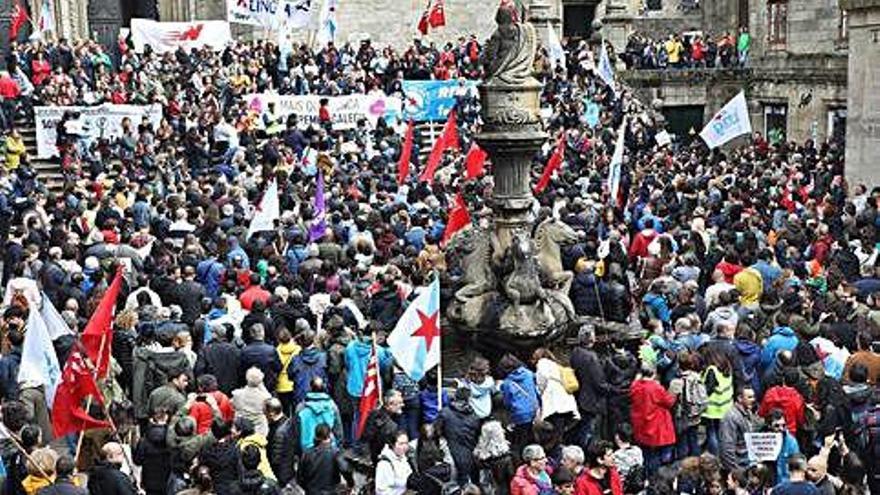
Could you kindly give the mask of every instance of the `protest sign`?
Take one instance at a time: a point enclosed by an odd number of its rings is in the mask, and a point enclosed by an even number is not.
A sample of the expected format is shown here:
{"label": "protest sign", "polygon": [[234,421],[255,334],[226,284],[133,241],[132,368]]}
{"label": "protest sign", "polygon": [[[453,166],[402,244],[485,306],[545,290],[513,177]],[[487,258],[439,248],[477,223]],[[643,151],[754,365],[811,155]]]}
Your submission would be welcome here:
{"label": "protest sign", "polygon": [[158,53],[174,52],[180,48],[187,49],[199,49],[207,46],[213,49],[221,49],[232,41],[230,26],[227,21],[159,22],[147,19],[131,19],[131,33],[132,41],[137,52],[142,52],[147,44]]}
{"label": "protest sign", "polygon": [[41,159],[47,159],[58,156],[57,143],[57,126],[66,112],[80,113],[79,118],[68,122],[67,131],[89,139],[107,138],[112,140],[122,135],[122,123],[125,118],[131,119],[131,129],[136,133],[139,124],[145,116],[155,129],[160,125],[163,114],[161,104],[155,104],[150,106],[106,104],[92,107],[66,106],[39,106],[34,108],[37,146],[37,156]]}
{"label": "protest sign", "polygon": [[777,432],[768,432],[764,433],[746,433],[745,438],[748,455],[750,461],[755,462],[774,461],[777,459],[782,448],[783,440],[782,434]]}

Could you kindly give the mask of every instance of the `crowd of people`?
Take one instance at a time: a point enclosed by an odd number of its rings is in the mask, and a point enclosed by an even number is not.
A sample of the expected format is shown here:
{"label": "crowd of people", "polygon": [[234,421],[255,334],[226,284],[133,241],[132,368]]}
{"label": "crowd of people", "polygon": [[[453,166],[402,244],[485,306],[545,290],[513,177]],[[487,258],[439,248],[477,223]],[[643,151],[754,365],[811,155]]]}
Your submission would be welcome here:
{"label": "crowd of people", "polygon": [[[561,220],[580,233],[578,242],[563,247],[563,267],[575,273],[570,295],[578,314],[598,323],[580,326],[573,349],[548,347],[474,358],[440,390],[435,369],[416,383],[395,363],[385,340],[414,294],[438,272],[445,302],[462,273],[440,244],[453,198],[459,191],[476,221],[487,221],[492,175],[464,181],[462,152],[449,152],[432,183],[397,175],[406,122],[382,120],[340,131],[325,111],[314,124],[249,109],[241,96],[252,92],[333,95],[379,91],[400,97],[404,79],[480,78],[480,45],[473,37],[442,47],[415,42],[401,54],[368,42],[310,50],[307,46],[240,41],[220,51],[136,52],[121,44],[117,63],[97,43],[63,41],[14,46],[0,81],[5,129],[16,140],[15,122],[34,104],[159,103],[164,109],[160,126],[128,121],[117,140],[86,140],[59,124],[58,147],[67,182],[60,192],[46,190],[29,163],[28,153],[8,147],[0,181],[0,234],[4,240],[0,380],[3,397],[0,448],[7,494],[99,495],[336,493],[513,494],[827,494],[880,493],[880,407],[876,390],[880,369],[880,265],[877,254],[880,190],[844,182],[841,143],[770,143],[757,132],[743,148],[713,153],[702,144],[658,146],[658,117],[626,90],[614,91],[592,73],[596,46],[567,46],[567,66],[555,68],[543,51],[535,62],[550,140],[534,160],[535,179],[563,133],[566,163],[534,202],[535,221]],[[86,411],[98,419],[113,419],[113,425],[55,439],[44,384],[18,380],[30,313],[52,305],[72,332],[53,342],[63,366],[121,266],[125,273],[116,305],[109,375],[99,383],[106,408],[95,403]],[[282,213],[275,230],[247,233],[263,190],[276,181]],[[373,346],[377,354],[384,400],[361,421],[360,404]],[[479,103],[462,93],[457,104],[463,151],[480,129]],[[619,132],[625,144],[620,194],[612,199],[605,179]],[[779,443],[770,458],[755,458],[751,434],[764,432]],[[314,231],[316,180],[325,181],[325,228]],[[603,320],[638,325],[640,336],[604,331]],[[701,60],[690,50],[674,48],[670,66]],[[585,109],[598,104],[599,122],[590,124]],[[727,63],[748,57],[728,47]],[[422,170],[417,149],[413,169]]]}
{"label": "crowd of people", "polygon": [[747,67],[752,42],[750,34],[746,28],[742,28],[736,33],[727,32],[717,37],[701,31],[669,34],[666,39],[656,39],[640,33],[632,33],[620,57],[628,69],[637,70],[740,68]]}

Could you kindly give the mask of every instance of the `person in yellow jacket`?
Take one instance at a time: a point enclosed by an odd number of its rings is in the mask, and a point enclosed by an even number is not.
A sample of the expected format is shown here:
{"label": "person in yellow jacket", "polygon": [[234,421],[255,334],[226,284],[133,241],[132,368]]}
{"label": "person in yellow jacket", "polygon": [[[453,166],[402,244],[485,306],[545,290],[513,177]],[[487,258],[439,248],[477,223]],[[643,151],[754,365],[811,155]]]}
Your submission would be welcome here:
{"label": "person in yellow jacket", "polygon": [[5,157],[7,169],[11,171],[17,169],[20,165],[22,158],[26,155],[27,150],[22,138],[18,130],[13,130],[5,140]]}
{"label": "person in yellow jacket", "polygon": [[740,302],[744,307],[756,308],[760,301],[763,290],[763,279],[759,271],[753,268],[749,267],[737,273],[734,277],[733,283],[740,294]]}
{"label": "person in yellow jacket", "polygon": [[37,449],[32,452],[26,464],[28,475],[21,483],[22,487],[27,495],[34,495],[41,489],[50,486],[54,482],[55,476],[55,465],[57,458],[57,454],[51,449],[47,447]]}
{"label": "person in yellow jacket", "polygon": [[244,451],[246,447],[252,446],[258,449],[260,454],[260,458],[259,463],[256,469],[265,477],[272,480],[276,480],[274,473],[268,460],[267,451],[267,441],[265,437],[254,430],[254,425],[249,419],[240,417],[234,420],[233,425],[233,434],[237,439],[237,445],[240,451]]}
{"label": "person in yellow jacket", "polygon": [[292,415],[294,408],[293,400],[294,382],[289,378],[287,370],[294,357],[300,353],[301,347],[293,341],[291,334],[286,328],[281,328],[277,335],[279,343],[276,348],[282,367],[277,380],[276,389],[277,397],[281,402],[284,413],[288,417]]}

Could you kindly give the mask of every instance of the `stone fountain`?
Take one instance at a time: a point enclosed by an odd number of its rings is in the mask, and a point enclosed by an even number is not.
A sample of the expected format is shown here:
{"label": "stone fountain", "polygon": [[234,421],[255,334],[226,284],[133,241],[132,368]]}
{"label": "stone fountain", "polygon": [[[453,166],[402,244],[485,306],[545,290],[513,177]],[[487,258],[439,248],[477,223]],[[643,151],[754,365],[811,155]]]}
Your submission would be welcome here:
{"label": "stone fountain", "polygon": [[459,328],[493,339],[501,337],[504,343],[522,346],[555,338],[563,334],[577,318],[567,292],[574,274],[563,270],[560,255],[560,245],[577,241],[576,231],[553,217],[536,226],[532,211],[534,200],[531,183],[532,160],[548,137],[543,128],[539,112],[542,86],[532,75],[538,40],[535,28],[528,20],[528,10],[521,0],[503,0],[496,14],[497,28],[486,45],[483,60],[485,78],[479,89],[481,98],[483,126],[476,138],[480,146],[488,152],[494,165],[491,226],[485,230],[474,228],[456,237],[449,249],[463,273],[457,284],[454,300],[449,306],[447,316]]}

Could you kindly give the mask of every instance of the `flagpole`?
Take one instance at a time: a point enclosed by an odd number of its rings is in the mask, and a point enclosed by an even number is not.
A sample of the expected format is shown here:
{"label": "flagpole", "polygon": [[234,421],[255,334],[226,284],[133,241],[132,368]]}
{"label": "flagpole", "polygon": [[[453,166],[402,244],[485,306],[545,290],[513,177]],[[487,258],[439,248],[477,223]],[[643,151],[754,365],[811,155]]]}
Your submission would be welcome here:
{"label": "flagpole", "polygon": [[[438,411],[442,410],[443,404],[442,396],[443,392],[442,358],[442,329],[439,333],[439,342],[437,370],[437,393]],[[439,276],[436,270],[434,270],[434,275],[435,281],[437,281],[439,287]],[[436,311],[440,312],[439,305]],[[439,321],[439,314],[438,316],[438,323]]]}
{"label": "flagpole", "polygon": [[36,462],[19,441],[15,434],[8,430],[5,425],[0,422],[0,432],[4,433],[12,442],[15,448],[23,454],[27,461],[28,461],[38,469],[43,477],[49,479],[51,478],[42,468],[39,463]]}
{"label": "flagpole", "polygon": [[[74,462],[76,463],[80,454],[85,432],[86,420],[82,421],[83,426],[77,442],[77,446],[74,458]],[[92,367],[92,374],[94,382],[97,384],[100,362],[95,367],[94,363],[91,363],[87,355],[84,357],[87,363],[89,363]],[[98,359],[101,359],[106,342],[106,338],[107,332],[105,331],[102,335],[99,346]],[[85,411],[88,414],[93,402],[93,395],[89,395],[87,399]],[[105,411],[105,414],[111,422],[112,427],[112,419]]]}
{"label": "flagpole", "polygon": [[376,381],[378,393],[378,406],[380,407],[384,406],[383,401],[382,380],[381,369],[379,365],[378,358],[377,334],[374,329],[372,332],[372,354],[376,356],[376,365],[377,379]]}

